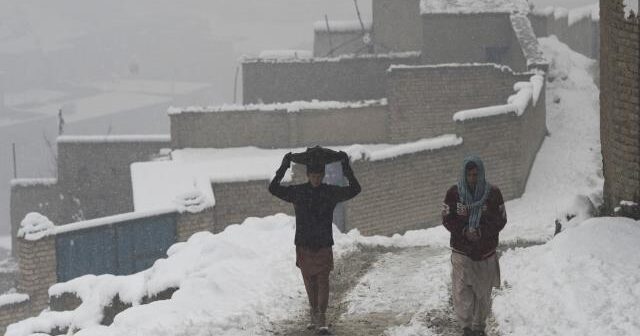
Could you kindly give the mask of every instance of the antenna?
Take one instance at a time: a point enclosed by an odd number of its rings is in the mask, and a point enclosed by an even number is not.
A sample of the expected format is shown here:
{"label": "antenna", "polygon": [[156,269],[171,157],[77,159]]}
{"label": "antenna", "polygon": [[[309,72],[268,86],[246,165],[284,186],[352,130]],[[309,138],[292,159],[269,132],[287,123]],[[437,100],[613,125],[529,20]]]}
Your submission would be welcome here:
{"label": "antenna", "polygon": [[362,19],[357,0],[354,0],[354,3],[356,11],[357,16],[361,27],[362,33],[362,39],[363,43],[367,46],[368,53],[372,54],[373,52],[374,54],[374,46],[371,39],[370,34],[367,32]]}
{"label": "antenna", "polygon": [[329,47],[330,50],[328,55],[331,56],[333,56],[333,52],[334,50],[332,45],[331,36],[331,32],[328,17],[329,16],[325,14],[325,21],[327,30]]}

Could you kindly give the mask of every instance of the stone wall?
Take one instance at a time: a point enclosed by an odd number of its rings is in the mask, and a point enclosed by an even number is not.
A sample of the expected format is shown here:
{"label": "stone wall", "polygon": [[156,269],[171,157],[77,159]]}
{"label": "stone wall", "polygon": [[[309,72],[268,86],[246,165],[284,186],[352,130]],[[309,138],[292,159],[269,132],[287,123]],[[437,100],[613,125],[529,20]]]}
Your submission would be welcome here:
{"label": "stone wall", "polygon": [[386,105],[351,108],[348,107],[322,110],[304,110],[297,112],[289,112],[285,110],[265,111],[185,112],[171,115],[171,129],[172,149],[188,148],[218,148],[252,146],[258,145],[263,148],[291,148],[318,145],[339,145],[357,143],[374,143],[387,141],[388,116]]}
{"label": "stone wall", "polygon": [[355,57],[321,58],[306,60],[275,61],[269,60],[246,60],[242,63],[243,81],[243,100],[244,104],[319,100],[324,101],[355,101],[371,99],[379,99],[385,97],[386,79],[386,71],[391,64],[419,64],[418,52],[413,54],[383,55],[364,55]]}
{"label": "stone wall", "polygon": [[611,212],[622,200],[640,203],[640,46],[639,21],[637,17],[625,18],[621,0],[600,0],[601,44],[600,59],[601,81],[600,103],[601,107],[601,137],[603,161],[605,210]]}
{"label": "stone wall", "polygon": [[376,52],[381,53],[392,51],[396,52],[415,51],[423,50],[422,22],[419,5],[420,0],[372,0],[373,30],[373,38]]}
{"label": "stone wall", "polygon": [[470,63],[496,63],[506,65],[519,72],[527,70],[527,65],[522,55],[522,49],[515,36],[509,14],[492,13],[472,14],[423,14],[423,40],[422,59],[425,64]]}
{"label": "stone wall", "polygon": [[515,93],[513,86],[517,81],[528,81],[528,77],[516,75],[506,67],[490,65],[469,65],[467,66],[431,66],[403,68],[393,68],[389,73],[388,97],[390,114],[390,138],[393,143],[401,143],[424,138],[428,138],[447,133],[455,133],[456,127],[453,121],[453,114],[461,110],[497,105],[506,104],[508,97]]}

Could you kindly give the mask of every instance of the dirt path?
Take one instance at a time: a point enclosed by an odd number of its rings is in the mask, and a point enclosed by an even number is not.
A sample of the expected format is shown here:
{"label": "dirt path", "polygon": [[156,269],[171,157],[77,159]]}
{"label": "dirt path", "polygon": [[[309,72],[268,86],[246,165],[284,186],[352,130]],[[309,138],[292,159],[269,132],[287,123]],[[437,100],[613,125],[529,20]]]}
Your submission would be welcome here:
{"label": "dirt path", "polygon": [[[358,250],[336,261],[335,269],[331,278],[332,291],[327,315],[333,334],[338,335],[359,336],[388,335],[390,328],[406,329],[397,334],[420,335],[420,330],[428,329],[430,333],[443,336],[460,336],[461,332],[455,320],[449,286],[449,250],[424,247],[393,249],[362,247]],[[309,336],[316,335],[316,331],[309,331],[305,329],[308,322],[306,312],[301,312],[294,320],[286,321],[273,331],[273,335],[288,336]],[[499,336],[495,319],[491,315],[488,321],[487,334],[491,336]],[[500,246],[501,252],[509,248],[536,245],[537,243],[524,241]]]}

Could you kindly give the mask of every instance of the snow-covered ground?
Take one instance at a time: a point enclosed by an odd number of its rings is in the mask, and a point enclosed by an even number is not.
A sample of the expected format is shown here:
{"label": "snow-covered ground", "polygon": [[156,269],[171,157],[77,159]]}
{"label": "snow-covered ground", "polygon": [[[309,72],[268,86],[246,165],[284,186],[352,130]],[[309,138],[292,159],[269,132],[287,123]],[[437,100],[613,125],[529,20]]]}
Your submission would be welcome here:
{"label": "snow-covered ground", "polygon": [[566,214],[581,215],[573,221],[585,220],[585,211],[589,200],[597,206],[601,201],[601,193],[603,185],[599,129],[599,91],[588,71],[595,61],[572,51],[554,37],[540,39],[540,44],[546,55],[552,62],[548,77],[554,81],[547,83],[547,125],[550,135],[545,140],[536,158],[523,196],[506,204],[509,221],[501,235],[502,240],[510,241],[519,239],[540,241],[550,239],[555,231],[555,218],[562,218],[566,221]]}
{"label": "snow-covered ground", "polygon": [[[640,312],[640,262],[637,256],[637,243],[640,239],[640,223],[622,218],[588,219],[589,204],[599,202],[602,185],[598,129],[598,92],[588,73],[591,61],[573,52],[554,38],[541,39],[541,43],[552,64],[547,89],[548,127],[551,134],[545,141],[536,160],[524,197],[507,203],[509,221],[503,235],[509,241],[520,239],[540,241],[547,244],[507,251],[501,259],[503,288],[496,292],[494,312],[502,336],[555,335],[601,335],[630,336],[640,334],[637,317]],[[168,258],[156,262],[151,269],[129,276],[86,276],[53,287],[50,292],[76,291],[84,303],[74,313],[44,312],[40,317],[12,325],[6,335],[27,335],[33,330],[54,325],[70,325],[84,329],[75,335],[270,335],[274,325],[302,311],[307,304],[302,283],[294,263],[294,219],[281,214],[262,219],[249,218],[241,225],[233,225],[217,236],[205,232],[194,235],[188,242],[176,244],[170,249]],[[388,237],[363,237],[354,231],[347,234],[334,231],[337,258],[357,248],[358,244],[402,247],[407,249],[383,255],[347,296],[347,312],[343,317],[379,312],[408,316],[406,325],[389,327],[385,334],[391,336],[436,335],[428,326],[424,317],[426,312],[448,306],[449,269],[448,232],[441,227]],[[134,303],[134,307],[118,315],[111,327],[99,326],[102,308],[116,292],[123,301]],[[168,300],[140,306],[142,298],[173,286],[181,288]],[[551,240],[556,217],[564,217],[566,230]],[[567,223],[566,214],[578,215]]]}

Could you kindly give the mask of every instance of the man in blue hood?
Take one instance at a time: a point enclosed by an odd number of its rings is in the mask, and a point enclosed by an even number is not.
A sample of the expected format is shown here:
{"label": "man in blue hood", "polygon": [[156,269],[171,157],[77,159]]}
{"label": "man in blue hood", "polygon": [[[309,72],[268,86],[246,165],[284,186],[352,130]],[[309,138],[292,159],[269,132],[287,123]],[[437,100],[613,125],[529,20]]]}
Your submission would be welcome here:
{"label": "man in blue hood", "polygon": [[491,310],[491,293],[493,287],[498,287],[500,283],[499,265],[496,250],[499,240],[499,233],[504,227],[507,221],[503,198],[499,189],[486,181],[484,165],[480,157],[470,156],[464,160],[458,182],[447,191],[443,206],[443,225],[451,232],[450,245],[452,249],[452,292],[454,309],[463,331],[463,336],[485,336],[486,320]]}

